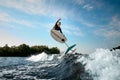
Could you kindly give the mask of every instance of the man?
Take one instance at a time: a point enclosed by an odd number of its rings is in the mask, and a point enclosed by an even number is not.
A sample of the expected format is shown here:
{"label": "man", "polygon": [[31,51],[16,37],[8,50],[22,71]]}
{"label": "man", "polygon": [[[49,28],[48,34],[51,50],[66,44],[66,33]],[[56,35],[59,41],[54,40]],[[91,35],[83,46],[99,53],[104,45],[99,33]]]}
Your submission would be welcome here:
{"label": "man", "polygon": [[62,34],[62,31],[60,27],[61,25],[61,24],[60,20],[62,19],[58,19],[56,23],[55,24],[54,29],[61,32]]}
{"label": "man", "polygon": [[[61,18],[59,18],[55,24],[54,27],[55,30],[60,31],[63,35],[63,33],[60,27],[61,25],[61,21],[60,23]],[[62,39],[60,39],[64,42],[66,40]]]}

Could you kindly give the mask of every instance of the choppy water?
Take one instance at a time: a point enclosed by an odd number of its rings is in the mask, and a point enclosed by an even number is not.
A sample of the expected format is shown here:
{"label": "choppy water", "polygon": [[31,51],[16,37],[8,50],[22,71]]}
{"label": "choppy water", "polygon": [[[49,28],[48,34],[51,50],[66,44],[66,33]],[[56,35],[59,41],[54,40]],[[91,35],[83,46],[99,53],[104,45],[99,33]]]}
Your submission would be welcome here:
{"label": "choppy water", "polygon": [[40,54],[31,56],[32,57],[1,57],[0,60],[0,80],[120,80],[120,50],[112,51],[112,52],[107,49],[98,49],[93,53],[85,54],[81,56],[81,55],[76,54],[60,55],[48,55],[45,53],[44,52]]}

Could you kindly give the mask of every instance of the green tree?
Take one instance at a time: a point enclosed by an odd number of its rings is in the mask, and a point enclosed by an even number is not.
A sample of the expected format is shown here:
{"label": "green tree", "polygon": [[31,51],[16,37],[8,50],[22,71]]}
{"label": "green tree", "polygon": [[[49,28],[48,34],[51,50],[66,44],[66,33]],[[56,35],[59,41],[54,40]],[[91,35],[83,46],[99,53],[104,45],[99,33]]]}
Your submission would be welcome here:
{"label": "green tree", "polygon": [[18,46],[17,49],[18,51],[16,52],[18,52],[20,56],[26,56],[24,55],[28,56],[30,53],[30,47],[29,46],[25,44],[22,44]]}
{"label": "green tree", "polygon": [[60,50],[56,47],[50,48],[50,52],[49,50],[50,54],[59,54],[60,52]]}
{"label": "green tree", "polygon": [[7,43],[4,47],[3,45],[3,49],[2,49],[5,56],[7,55],[11,55],[9,54],[10,48]]}
{"label": "green tree", "polygon": [[46,52],[48,54],[59,54],[60,52],[60,50],[56,47],[50,48],[49,50],[48,46],[43,45],[39,46],[35,46],[29,47],[29,45],[23,44],[22,44],[18,46],[13,46],[9,47],[6,43],[6,45],[2,47],[0,47],[0,56],[5,56],[3,57],[7,56],[5,57],[9,56],[13,56],[11,57],[15,56],[24,57],[32,55],[37,54],[44,52]]}

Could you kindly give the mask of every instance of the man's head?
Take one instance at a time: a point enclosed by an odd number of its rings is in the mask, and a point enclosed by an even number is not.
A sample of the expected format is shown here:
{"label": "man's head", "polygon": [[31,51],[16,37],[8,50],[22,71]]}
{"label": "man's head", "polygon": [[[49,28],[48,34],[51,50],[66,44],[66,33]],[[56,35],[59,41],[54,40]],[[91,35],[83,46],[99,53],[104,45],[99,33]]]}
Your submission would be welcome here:
{"label": "man's head", "polygon": [[61,22],[59,22],[56,24],[60,27],[61,26]]}

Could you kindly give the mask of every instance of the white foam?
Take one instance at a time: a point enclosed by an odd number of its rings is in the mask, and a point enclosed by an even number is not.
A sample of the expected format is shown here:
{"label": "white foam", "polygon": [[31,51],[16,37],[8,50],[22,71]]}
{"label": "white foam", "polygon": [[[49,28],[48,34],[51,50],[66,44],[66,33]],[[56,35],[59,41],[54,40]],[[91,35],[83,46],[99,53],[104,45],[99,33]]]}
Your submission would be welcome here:
{"label": "white foam", "polygon": [[81,63],[86,64],[85,68],[87,72],[88,71],[93,76],[94,80],[120,80],[120,56],[117,55],[120,54],[120,50],[115,51],[111,51],[107,49],[96,49],[96,51],[94,53],[90,54],[89,53],[89,58],[87,57],[88,58],[83,57],[77,61],[83,62]]}
{"label": "white foam", "polygon": [[39,61],[44,61],[53,60],[54,59],[54,55],[48,55],[44,52],[41,53],[37,55],[32,55],[31,57],[27,58],[27,60],[36,62]]}

